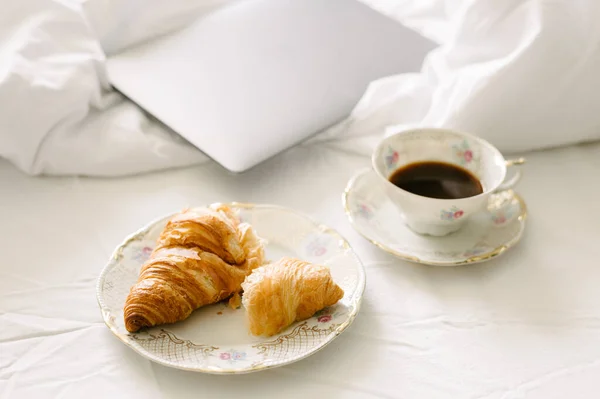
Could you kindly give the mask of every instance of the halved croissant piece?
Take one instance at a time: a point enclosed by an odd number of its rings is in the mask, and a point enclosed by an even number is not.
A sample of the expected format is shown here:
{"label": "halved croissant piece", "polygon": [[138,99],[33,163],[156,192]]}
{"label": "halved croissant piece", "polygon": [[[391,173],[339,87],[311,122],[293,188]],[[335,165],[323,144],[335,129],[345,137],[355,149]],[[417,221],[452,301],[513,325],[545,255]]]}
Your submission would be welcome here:
{"label": "halved croissant piece", "polygon": [[238,228],[239,222],[235,216],[219,210],[202,208],[198,209],[186,210],[171,218],[158,240],[156,249],[173,246],[197,248],[215,254],[229,264],[241,264],[245,259],[245,252],[241,245]]}
{"label": "halved croissant piece", "polygon": [[124,306],[124,318],[126,329],[133,333],[141,328],[184,320],[197,308],[220,301],[240,291],[242,282],[249,273],[264,262],[264,248],[261,240],[250,225],[240,222],[231,209],[225,206],[219,205],[204,209],[186,210],[174,216],[167,224],[157,241],[157,245],[146,262],[142,265],[137,283],[131,289]]}
{"label": "halved croissant piece", "polygon": [[296,321],[300,321],[308,318],[318,311],[339,301],[344,295],[343,290],[333,281],[330,271],[327,267],[308,263],[297,259],[284,257],[277,262],[257,268],[246,279],[242,284],[243,292],[242,302],[246,311],[250,332],[255,335],[264,335],[271,336],[279,332]]}

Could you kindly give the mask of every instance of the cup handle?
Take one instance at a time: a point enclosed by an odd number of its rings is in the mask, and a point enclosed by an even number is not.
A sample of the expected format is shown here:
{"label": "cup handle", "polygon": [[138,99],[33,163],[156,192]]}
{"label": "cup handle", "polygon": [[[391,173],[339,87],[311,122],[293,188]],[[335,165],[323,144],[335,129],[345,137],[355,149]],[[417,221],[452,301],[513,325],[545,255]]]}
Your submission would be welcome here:
{"label": "cup handle", "polygon": [[522,176],[522,174],[520,166],[526,163],[525,158],[516,158],[518,159],[507,160],[506,163],[507,168],[513,167],[517,167],[515,174],[510,178],[506,180],[496,188],[495,193],[507,190],[512,188],[518,183]]}

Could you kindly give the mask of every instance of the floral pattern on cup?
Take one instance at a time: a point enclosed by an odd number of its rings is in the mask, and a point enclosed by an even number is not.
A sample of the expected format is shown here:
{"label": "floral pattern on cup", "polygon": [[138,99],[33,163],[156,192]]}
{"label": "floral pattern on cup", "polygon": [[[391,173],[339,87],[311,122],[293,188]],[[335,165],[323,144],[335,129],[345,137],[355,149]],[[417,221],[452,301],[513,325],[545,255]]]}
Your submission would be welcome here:
{"label": "floral pattern on cup", "polygon": [[453,145],[453,149],[460,165],[468,165],[472,162],[474,158],[474,154],[467,140],[463,140],[461,143]]}
{"label": "floral pattern on cup", "polygon": [[460,209],[455,206],[454,206],[447,210],[442,210],[440,216],[441,220],[445,220],[447,221],[459,219],[464,215],[464,211]]}
{"label": "floral pattern on cup", "polygon": [[219,358],[224,361],[234,362],[239,361],[245,360],[246,358],[246,352],[233,350],[231,350],[226,352],[222,352],[219,354]]}
{"label": "floral pattern on cup", "polygon": [[505,225],[507,222],[511,221],[516,212],[514,206],[507,206],[497,210],[494,212],[492,212],[490,216],[494,225],[499,226]]}
{"label": "floral pattern on cup", "polygon": [[388,170],[393,169],[395,169],[399,159],[399,155],[397,151],[390,147],[388,147],[388,152],[386,156],[385,157],[385,163]]}
{"label": "floral pattern on cup", "polygon": [[322,315],[317,318],[317,321],[320,323],[326,323],[332,320],[332,316],[330,315]]}

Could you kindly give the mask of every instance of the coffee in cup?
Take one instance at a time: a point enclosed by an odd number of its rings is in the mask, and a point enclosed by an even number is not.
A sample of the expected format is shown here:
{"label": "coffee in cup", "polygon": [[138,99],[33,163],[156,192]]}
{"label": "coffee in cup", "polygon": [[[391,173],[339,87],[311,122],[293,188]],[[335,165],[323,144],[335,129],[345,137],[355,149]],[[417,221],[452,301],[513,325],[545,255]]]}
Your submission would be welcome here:
{"label": "coffee in cup", "polygon": [[409,227],[417,233],[438,236],[442,236],[460,229],[470,216],[485,209],[490,195],[495,192],[508,189],[515,185],[521,176],[519,171],[506,182],[507,167],[523,163],[507,161],[497,149],[485,140],[468,134],[441,128],[419,128],[400,132],[383,139],[373,151],[372,164],[388,196],[399,209]]}

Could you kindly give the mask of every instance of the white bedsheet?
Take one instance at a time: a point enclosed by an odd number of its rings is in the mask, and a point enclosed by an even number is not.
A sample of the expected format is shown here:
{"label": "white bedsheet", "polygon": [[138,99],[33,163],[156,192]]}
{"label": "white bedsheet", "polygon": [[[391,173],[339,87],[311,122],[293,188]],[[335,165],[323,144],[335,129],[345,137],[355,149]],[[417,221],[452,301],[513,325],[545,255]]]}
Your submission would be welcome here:
{"label": "white bedsheet", "polygon": [[[242,175],[231,175],[109,89],[103,71],[104,54],[176,26],[222,2],[213,1],[22,0],[4,4],[0,18],[0,155],[12,161],[0,160],[0,398],[263,398],[267,397],[536,399],[597,398],[600,393],[600,245],[600,217],[597,209],[600,143],[525,154],[529,161],[519,190],[529,206],[529,222],[522,244],[486,264],[449,269],[408,264],[378,250],[353,231],[342,212],[340,196],[351,174],[368,165],[370,149],[386,126],[419,122],[460,127],[491,139],[505,150],[518,151],[598,138],[598,41],[600,33],[597,1],[515,1],[496,2],[492,0],[367,1],[444,44],[443,48],[430,56],[422,74],[393,77],[374,83],[348,121]],[[95,297],[95,282],[111,251],[125,236],[153,218],[189,205],[201,205],[217,201],[274,203],[298,209],[339,230],[349,240],[367,267],[367,286],[362,309],[353,325],[324,350],[295,364],[250,375],[218,377],[168,369],[143,359],[116,339],[103,324]],[[33,178],[24,173],[118,175],[201,163],[190,167],[118,179],[63,177]],[[486,40],[498,44],[511,37],[510,47],[486,46]]]}
{"label": "white bedsheet", "polygon": [[[327,143],[299,146],[242,175],[231,175],[213,162],[194,167],[118,179],[88,178],[36,178],[27,176],[5,161],[0,164],[0,399],[41,398],[142,398],[151,399],[192,398],[371,398],[536,399],[597,398],[600,391],[600,245],[600,219],[596,200],[600,195],[600,143],[529,154],[524,177],[518,189],[529,206],[529,219],[524,241],[504,255],[485,264],[452,268],[438,268],[406,263],[383,253],[353,231],[343,213],[340,196],[351,174],[369,164],[368,157]],[[166,368],[147,361],[122,344],[104,325],[95,298],[95,281],[115,246],[128,234],[155,217],[191,205],[232,200],[278,204],[298,209],[339,230],[349,241],[367,267],[367,286],[361,311],[351,327],[322,351],[295,364],[254,374],[237,376],[210,376]]]}
{"label": "white bedsheet", "polygon": [[[600,139],[600,114],[596,111],[600,98],[600,46],[600,2],[595,0],[486,0],[363,0],[443,44],[430,54],[420,73],[394,76],[373,83],[349,119],[322,136],[368,137],[381,136],[384,130],[415,124],[455,127],[484,137],[504,151],[521,151]],[[233,0],[21,0],[4,3],[0,17],[0,154],[30,174],[67,174],[115,176],[206,162],[206,157],[109,87],[104,68],[105,56],[179,27]]]}

